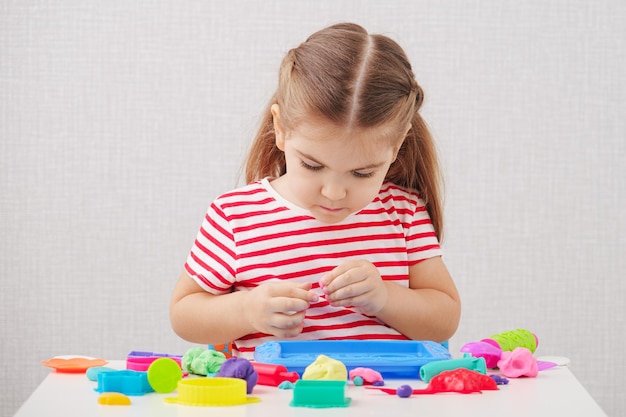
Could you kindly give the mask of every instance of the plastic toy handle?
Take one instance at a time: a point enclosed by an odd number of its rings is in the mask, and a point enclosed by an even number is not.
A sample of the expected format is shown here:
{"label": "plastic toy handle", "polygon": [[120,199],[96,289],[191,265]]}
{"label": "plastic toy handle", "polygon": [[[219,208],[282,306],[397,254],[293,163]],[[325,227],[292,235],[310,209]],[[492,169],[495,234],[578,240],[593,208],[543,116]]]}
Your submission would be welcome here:
{"label": "plastic toy handle", "polygon": [[495,368],[499,359],[501,358],[502,354],[502,350],[492,344],[487,342],[482,341],[480,342],[470,342],[463,345],[460,351],[466,353],[468,353],[475,357],[479,357],[484,358],[487,368]]}
{"label": "plastic toy handle", "polygon": [[500,357],[502,353],[501,349],[492,345],[492,344],[485,342],[471,342],[464,344],[460,351],[466,353],[470,353],[474,356],[479,355],[490,355]]}
{"label": "plastic toy handle", "polygon": [[485,359],[482,357],[473,357],[468,353],[466,353],[463,358],[430,362],[424,365],[420,369],[420,377],[423,381],[428,383],[434,377],[444,371],[463,368],[478,372],[485,375],[487,369]]}
{"label": "plastic toy handle", "polygon": [[297,372],[289,372],[284,365],[279,365],[259,362],[251,361],[252,366],[258,375],[258,379],[257,383],[260,385],[273,386],[277,386],[284,381],[288,381],[294,383],[301,378]]}

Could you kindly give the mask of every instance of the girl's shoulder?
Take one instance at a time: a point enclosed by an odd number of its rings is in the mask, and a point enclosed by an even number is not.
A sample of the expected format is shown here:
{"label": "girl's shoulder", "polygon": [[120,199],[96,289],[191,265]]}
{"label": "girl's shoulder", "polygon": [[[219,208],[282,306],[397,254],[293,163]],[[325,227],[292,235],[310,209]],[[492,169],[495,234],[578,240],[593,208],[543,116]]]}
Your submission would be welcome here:
{"label": "girl's shoulder", "polygon": [[234,214],[244,212],[253,208],[258,209],[264,205],[271,204],[274,200],[266,185],[268,183],[264,180],[259,180],[224,193],[218,196],[211,205],[212,208],[222,212],[225,214],[230,213]]}
{"label": "girl's shoulder", "polygon": [[254,198],[254,196],[258,196],[260,194],[267,193],[267,190],[263,183],[263,180],[259,180],[226,192],[218,196],[215,200],[216,202],[220,201],[239,200],[250,198]]}
{"label": "girl's shoulder", "polygon": [[407,208],[414,207],[412,208],[417,209],[425,206],[424,202],[416,191],[388,182],[383,184],[378,196],[381,203],[386,206],[393,206],[397,207],[399,206]]}

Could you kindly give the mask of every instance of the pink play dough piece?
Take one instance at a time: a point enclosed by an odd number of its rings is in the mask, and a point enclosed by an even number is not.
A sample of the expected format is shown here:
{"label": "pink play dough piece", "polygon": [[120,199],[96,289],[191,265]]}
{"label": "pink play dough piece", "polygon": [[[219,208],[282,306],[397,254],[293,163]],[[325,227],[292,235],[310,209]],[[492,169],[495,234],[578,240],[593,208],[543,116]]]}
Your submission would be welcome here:
{"label": "pink play dough piece", "polygon": [[510,378],[515,378],[523,376],[530,377],[536,377],[538,374],[538,367],[536,359],[532,354],[530,350],[522,347],[518,347],[511,352],[502,352],[501,358],[498,362],[497,365],[503,375]]}
{"label": "pink play dough piece", "polygon": [[359,375],[363,380],[364,382],[372,384],[378,381],[383,381],[382,375],[378,372],[372,369],[368,368],[361,367],[357,367],[349,371],[349,379],[352,380]]}

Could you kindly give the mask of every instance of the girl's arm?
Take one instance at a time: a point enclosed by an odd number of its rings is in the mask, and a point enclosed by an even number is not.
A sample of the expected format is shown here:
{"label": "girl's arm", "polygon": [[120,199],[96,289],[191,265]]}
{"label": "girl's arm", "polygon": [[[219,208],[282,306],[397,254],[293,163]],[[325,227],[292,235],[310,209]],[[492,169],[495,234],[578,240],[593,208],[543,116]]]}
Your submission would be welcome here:
{"label": "girl's arm", "polygon": [[294,337],[302,332],[304,313],[310,302],[317,302],[317,295],[309,291],[311,284],[301,285],[286,282],[266,283],[248,291],[237,291],[225,294],[217,295],[206,292],[183,270],[173,292],[170,305],[170,319],[173,330],[182,338],[193,343],[206,344],[216,344],[225,343],[255,332],[262,332],[284,338]]}
{"label": "girl's arm", "polygon": [[445,341],[455,333],[460,319],[460,300],[456,287],[441,258],[438,256],[424,260],[409,268],[409,288],[382,279],[378,270],[372,263],[364,259],[349,261],[337,267],[320,279],[320,285],[331,305],[338,306],[351,306],[364,314],[375,316],[387,324],[413,340],[424,340]]}
{"label": "girl's arm", "polygon": [[214,295],[203,290],[184,270],[180,276],[172,294],[170,305],[170,319],[173,330],[182,338],[193,343],[204,344],[216,344],[229,342],[254,331],[252,327],[242,319],[243,315],[242,307],[245,303],[246,293],[240,292],[221,295]]}
{"label": "girl's arm", "polygon": [[387,289],[387,301],[382,309],[375,316],[413,340],[432,340],[440,342],[447,340],[456,332],[460,320],[461,304],[457,289],[440,255],[417,263],[409,269],[409,289],[389,282],[384,282]]}

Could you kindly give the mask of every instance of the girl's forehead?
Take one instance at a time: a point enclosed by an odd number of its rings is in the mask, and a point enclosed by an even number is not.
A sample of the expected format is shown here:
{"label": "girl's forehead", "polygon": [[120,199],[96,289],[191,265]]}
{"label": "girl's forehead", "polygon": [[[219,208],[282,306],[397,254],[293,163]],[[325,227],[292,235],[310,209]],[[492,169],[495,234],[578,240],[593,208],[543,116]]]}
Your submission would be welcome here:
{"label": "girl's forehead", "polygon": [[391,123],[385,124],[379,126],[363,128],[343,126],[328,121],[316,119],[310,120],[303,120],[293,129],[292,134],[312,142],[325,142],[337,144],[349,145],[360,149],[372,147],[376,148],[396,145],[400,138],[396,138],[397,126]]}
{"label": "girl's forehead", "polygon": [[308,123],[301,123],[292,131],[288,140],[292,142],[293,147],[302,155],[314,159],[317,163],[328,164],[335,160],[342,160],[344,164],[353,165],[360,168],[372,165],[377,165],[385,161],[394,150],[395,141],[389,139],[389,127],[361,129],[349,129],[329,123]]}

